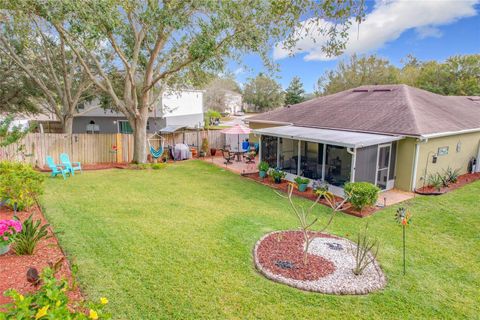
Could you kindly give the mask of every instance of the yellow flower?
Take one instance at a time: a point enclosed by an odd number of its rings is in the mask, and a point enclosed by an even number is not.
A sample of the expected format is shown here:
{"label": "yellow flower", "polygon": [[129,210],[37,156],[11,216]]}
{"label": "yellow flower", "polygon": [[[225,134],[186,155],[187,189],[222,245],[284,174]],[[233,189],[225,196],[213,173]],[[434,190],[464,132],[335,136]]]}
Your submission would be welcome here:
{"label": "yellow flower", "polygon": [[107,298],[104,297],[100,298],[100,300],[101,304],[105,305],[109,302]]}
{"label": "yellow flower", "polygon": [[24,297],[21,293],[19,296],[19,299],[20,301],[24,301]]}
{"label": "yellow flower", "polygon": [[39,309],[35,317],[35,319],[38,319],[46,315],[47,313],[47,311],[49,307],[49,305],[48,305],[46,306],[45,306]]}
{"label": "yellow flower", "polygon": [[89,314],[89,318],[95,320],[99,319],[98,318],[98,315],[96,311],[92,309],[90,309]]}
{"label": "yellow flower", "polygon": [[56,303],[56,307],[59,307],[61,305],[61,301],[59,299]]}

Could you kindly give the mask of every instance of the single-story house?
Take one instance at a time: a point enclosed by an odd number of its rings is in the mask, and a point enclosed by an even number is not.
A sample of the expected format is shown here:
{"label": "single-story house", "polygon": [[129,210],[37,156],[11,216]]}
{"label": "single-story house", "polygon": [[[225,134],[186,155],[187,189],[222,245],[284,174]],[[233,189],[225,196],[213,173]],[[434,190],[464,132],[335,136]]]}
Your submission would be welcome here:
{"label": "single-story house", "polygon": [[[203,102],[203,90],[182,90],[180,91],[164,92],[159,100],[159,105],[155,112],[150,112],[150,117],[147,123],[147,132],[152,133],[165,129],[167,133],[174,129],[183,128],[191,128],[203,127],[204,123]],[[77,109],[78,113],[74,118],[73,123],[73,133],[132,133],[132,129],[126,117],[121,113],[114,110],[102,108],[99,104],[99,99],[94,100],[79,105]]]}
{"label": "single-story house", "polygon": [[326,181],[335,189],[351,181],[365,181],[373,183],[383,190],[394,188],[409,191],[424,186],[429,175],[450,168],[459,169],[462,174],[472,169],[473,159],[477,160],[476,171],[480,171],[480,101],[479,97],[443,96],[405,85],[368,85],[288,106],[248,118],[249,125],[253,130],[253,139],[260,139],[260,159],[288,173],[287,178],[291,179],[298,175]]}

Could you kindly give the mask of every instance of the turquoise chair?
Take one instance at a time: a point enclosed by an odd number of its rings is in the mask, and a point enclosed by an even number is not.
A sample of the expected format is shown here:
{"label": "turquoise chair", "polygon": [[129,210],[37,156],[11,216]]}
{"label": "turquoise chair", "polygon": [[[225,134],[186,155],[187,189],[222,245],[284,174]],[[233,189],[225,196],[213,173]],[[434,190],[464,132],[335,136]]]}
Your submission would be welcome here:
{"label": "turquoise chair", "polygon": [[79,171],[81,172],[82,170],[80,162],[73,162],[74,165],[72,165],[72,163],[69,158],[68,154],[64,153],[60,154],[60,160],[63,166],[65,166],[68,171],[73,175],[75,174],[75,171]]}
{"label": "turquoise chair", "polygon": [[55,164],[55,163],[52,157],[51,156],[47,156],[46,159],[47,164],[50,169],[52,170],[51,177],[55,177],[59,174],[61,174],[62,175],[64,179],[66,179],[66,175],[70,173],[70,171],[65,167],[64,166]]}

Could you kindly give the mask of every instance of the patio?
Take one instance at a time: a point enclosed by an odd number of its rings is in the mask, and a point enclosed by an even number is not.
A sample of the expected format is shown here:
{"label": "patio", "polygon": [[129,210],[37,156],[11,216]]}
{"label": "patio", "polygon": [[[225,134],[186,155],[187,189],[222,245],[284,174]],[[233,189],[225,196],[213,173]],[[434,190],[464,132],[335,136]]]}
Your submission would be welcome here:
{"label": "patio", "polygon": [[259,162],[258,161],[258,154],[255,158],[255,163],[248,163],[243,159],[240,161],[234,160],[227,165],[225,164],[226,160],[223,157],[220,151],[217,152],[216,156],[212,156],[201,158],[203,161],[212,163],[227,170],[231,171],[237,174],[246,174],[258,172],[257,166]]}

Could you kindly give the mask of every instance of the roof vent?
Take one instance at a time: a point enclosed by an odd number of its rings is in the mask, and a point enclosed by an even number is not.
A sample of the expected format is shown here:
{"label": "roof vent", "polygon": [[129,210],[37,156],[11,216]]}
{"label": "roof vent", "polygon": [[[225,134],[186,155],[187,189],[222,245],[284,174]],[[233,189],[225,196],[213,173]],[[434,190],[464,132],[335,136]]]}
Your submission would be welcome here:
{"label": "roof vent", "polygon": [[367,92],[370,90],[366,89],[353,89],[352,92]]}
{"label": "roof vent", "polygon": [[374,89],[373,92],[389,92],[393,90],[389,88],[383,88],[381,89]]}

